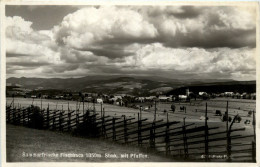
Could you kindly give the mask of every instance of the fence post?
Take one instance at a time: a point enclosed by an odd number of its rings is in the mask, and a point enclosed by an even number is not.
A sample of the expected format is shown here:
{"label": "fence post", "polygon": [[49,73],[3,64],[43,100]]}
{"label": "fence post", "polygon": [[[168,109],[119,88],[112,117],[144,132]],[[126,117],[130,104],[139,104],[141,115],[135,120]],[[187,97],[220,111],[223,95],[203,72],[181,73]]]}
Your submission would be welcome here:
{"label": "fence post", "polygon": [[85,111],[84,112],[85,108],[85,102],[84,104],[85,100],[85,94],[83,98],[82,96],[83,102],[83,115]]}
{"label": "fence post", "polygon": [[13,111],[13,120],[12,120],[15,125],[16,119],[16,108],[14,108]]}
{"label": "fence post", "polygon": [[143,146],[142,145],[142,134],[141,130],[142,126],[142,120],[141,122],[142,116],[142,106],[140,106],[140,120],[138,124],[139,125],[138,129],[139,133],[139,137],[140,141],[139,139],[139,145]]}
{"label": "fence post", "polygon": [[183,128],[182,126],[183,132],[183,137],[184,151],[185,159],[187,159],[189,155],[188,154],[188,149],[187,138],[186,133],[185,118],[187,117],[184,117],[183,120]]}
{"label": "fence post", "polygon": [[140,106],[140,121],[142,118],[142,106]]}
{"label": "fence post", "polygon": [[21,122],[21,114],[20,113],[21,109],[20,108],[16,111],[18,111],[17,124],[19,125]]}
{"label": "fence post", "polygon": [[230,162],[231,160],[231,139],[230,134],[228,131],[227,142],[227,159],[228,157],[227,161]]}
{"label": "fence post", "polygon": [[23,126],[25,126],[25,110],[23,108],[22,112],[23,118]]}
{"label": "fence post", "polygon": [[227,147],[226,145],[227,153],[227,159],[228,157],[227,161],[230,162],[231,160],[231,156],[230,158],[231,154],[231,141],[230,134],[228,126],[229,117],[228,108],[228,102],[227,100],[226,113],[226,118],[227,116],[226,121],[226,129],[227,133],[226,131],[227,135]]}
{"label": "fence post", "polygon": [[252,158],[253,162],[256,162],[256,133],[255,124],[256,126],[255,117],[255,112],[253,109],[253,119],[252,123],[254,132],[254,141],[252,141]]}
{"label": "fence post", "polygon": [[155,144],[154,137],[155,139],[154,134],[154,123],[153,121],[152,126],[150,130],[150,142],[149,140],[150,144],[150,148],[155,148]]}
{"label": "fence post", "polygon": [[226,135],[228,136],[227,139],[227,155],[228,153],[227,157],[228,155],[228,160],[226,161],[231,161],[231,135],[233,123],[234,123],[239,115],[237,114],[233,119],[228,130],[228,134]]}
{"label": "fence post", "polygon": [[83,118],[83,123],[86,124],[87,114],[88,114],[88,110],[87,108],[86,113],[84,113]]}
{"label": "fence post", "polygon": [[68,113],[68,122],[67,120],[68,127],[68,131],[72,130],[71,129],[71,113]]}
{"label": "fence post", "polygon": [[89,125],[89,113],[90,115],[89,109],[87,109],[85,114],[83,118],[84,126],[85,129],[86,127],[86,131],[89,131],[88,127]]}
{"label": "fence post", "polygon": [[107,137],[106,130],[105,116],[105,110],[103,107],[103,111],[102,115],[103,113],[102,122],[102,130],[103,134],[105,137],[106,138]]}
{"label": "fence post", "polygon": [[19,107],[17,105],[15,108],[15,118],[14,122],[17,122],[18,115],[19,111]]}
{"label": "fence post", "polygon": [[93,105],[94,115],[96,113],[95,104],[95,100],[97,99],[93,99]]}
{"label": "fence post", "polygon": [[27,111],[27,125],[29,125],[30,120],[30,116],[31,108],[28,108]]}
{"label": "fence post", "polygon": [[101,115],[102,125],[100,126],[102,126],[101,130],[101,134],[104,135],[104,117],[105,116]]}
{"label": "fence post", "polygon": [[52,122],[53,120],[52,127],[53,131],[56,127],[55,126],[55,122],[56,118],[55,117],[56,113],[56,109],[53,113],[53,115]]}
{"label": "fence post", "polygon": [[113,140],[116,140],[116,136],[115,127],[115,118],[113,116],[112,124],[113,136]]}
{"label": "fence post", "polygon": [[101,107],[101,118],[102,116],[102,103],[100,103]]}
{"label": "fence post", "polygon": [[205,159],[206,163],[209,159],[208,158],[208,131],[207,116],[207,102],[206,104],[205,119],[205,157],[206,155]]}
{"label": "fence post", "polygon": [[41,98],[41,106],[40,110],[42,110],[42,96],[40,94]]}
{"label": "fence post", "polygon": [[7,113],[7,121],[9,124],[10,120],[10,114],[11,108],[8,108],[6,109]]}
{"label": "fence post", "polygon": [[166,149],[165,147],[166,151],[166,155],[169,155],[170,153],[170,148],[169,144],[170,146],[169,139],[169,125],[168,112],[167,113],[167,119],[166,132],[165,139],[166,145]]}
{"label": "fence post", "polygon": [[253,118],[252,122],[254,133],[254,141],[256,141],[256,133],[255,124],[256,126],[255,117],[255,111],[253,109]]}
{"label": "fence post", "polygon": [[62,118],[62,112],[60,110],[59,117],[59,130],[62,131],[63,130],[62,127],[62,121],[63,123]]}
{"label": "fence post", "polygon": [[126,144],[128,142],[127,129],[127,121],[125,117],[125,114],[124,117],[124,139]]}
{"label": "fence post", "polygon": [[93,122],[96,127],[96,119],[97,115],[96,114],[96,110],[94,114],[93,121]]}
{"label": "fence post", "polygon": [[141,146],[142,144],[141,131],[141,119],[139,113],[138,114],[138,145]]}
{"label": "fence post", "polygon": [[48,102],[47,115],[47,129],[49,129],[49,104]]}
{"label": "fence post", "polygon": [[157,109],[156,100],[155,101],[155,110],[154,117],[154,121],[156,121],[156,113]]}
{"label": "fence post", "polygon": [[13,105],[12,104],[14,110],[14,96],[13,94],[13,99],[12,103]]}
{"label": "fence post", "polygon": [[80,110],[79,107],[77,111],[76,109],[76,121],[75,119],[76,124],[76,128],[78,128],[79,122],[79,116]]}
{"label": "fence post", "polygon": [[156,145],[155,141],[156,143],[155,138],[156,140],[155,135],[156,134],[155,130],[156,132],[155,123],[154,121],[153,128],[153,135],[154,147],[155,149],[155,143]]}
{"label": "fence post", "polygon": [[252,161],[255,162],[256,162],[256,144],[253,140],[252,142]]}

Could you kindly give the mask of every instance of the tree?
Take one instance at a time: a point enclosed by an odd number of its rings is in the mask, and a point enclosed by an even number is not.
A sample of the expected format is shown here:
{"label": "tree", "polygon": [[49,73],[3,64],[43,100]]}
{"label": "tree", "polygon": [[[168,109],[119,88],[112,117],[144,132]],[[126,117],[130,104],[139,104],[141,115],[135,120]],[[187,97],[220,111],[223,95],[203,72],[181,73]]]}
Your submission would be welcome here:
{"label": "tree", "polygon": [[203,94],[202,97],[203,100],[208,100],[209,98],[209,96],[205,94]]}
{"label": "tree", "polygon": [[176,108],[174,104],[172,104],[171,107],[172,111],[175,112],[175,108]]}
{"label": "tree", "polygon": [[186,102],[190,102],[191,99],[189,95],[186,99]]}
{"label": "tree", "polygon": [[190,93],[189,96],[191,99],[195,99],[196,100],[197,95],[193,93]]}

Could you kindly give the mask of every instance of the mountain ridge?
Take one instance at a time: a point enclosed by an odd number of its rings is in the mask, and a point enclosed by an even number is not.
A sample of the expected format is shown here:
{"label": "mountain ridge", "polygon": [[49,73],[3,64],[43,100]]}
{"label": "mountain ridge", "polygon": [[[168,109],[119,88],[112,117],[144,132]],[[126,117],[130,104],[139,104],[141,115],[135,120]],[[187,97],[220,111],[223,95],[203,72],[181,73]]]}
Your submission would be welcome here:
{"label": "mountain ridge", "polygon": [[183,87],[198,86],[226,85],[236,85],[238,84],[251,85],[256,83],[256,81],[241,81],[217,79],[201,80],[197,79],[189,80],[185,80],[166,78],[154,76],[153,77],[147,76],[123,76],[119,75],[115,76],[104,76],[101,75],[97,76],[87,76],[79,78],[29,78],[23,77],[19,78],[13,77],[7,79],[6,81],[7,83],[23,85],[21,86],[28,89],[36,89],[40,87],[42,89],[55,89],[77,91],[90,91],[111,93],[122,92],[128,93],[133,91],[138,90],[142,92],[154,92],[157,90],[165,90],[169,91],[176,89]]}

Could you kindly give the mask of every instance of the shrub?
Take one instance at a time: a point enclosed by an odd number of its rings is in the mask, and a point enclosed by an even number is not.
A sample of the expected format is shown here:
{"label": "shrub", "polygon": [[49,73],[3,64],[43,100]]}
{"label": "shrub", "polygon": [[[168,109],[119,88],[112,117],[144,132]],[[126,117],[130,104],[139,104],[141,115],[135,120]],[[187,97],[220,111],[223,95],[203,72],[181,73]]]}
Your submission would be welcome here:
{"label": "shrub", "polygon": [[252,114],[252,111],[249,111],[248,114],[249,118]]}
{"label": "shrub", "polygon": [[44,118],[41,112],[39,107],[37,106],[35,106],[31,105],[31,106],[26,109],[31,113],[31,114],[29,118],[29,121],[28,126],[31,128],[39,129],[43,129]]}
{"label": "shrub", "polygon": [[232,120],[231,116],[230,118],[229,116],[227,120],[227,116],[226,112],[223,116],[223,117],[222,121],[225,122],[228,120],[230,123]]}

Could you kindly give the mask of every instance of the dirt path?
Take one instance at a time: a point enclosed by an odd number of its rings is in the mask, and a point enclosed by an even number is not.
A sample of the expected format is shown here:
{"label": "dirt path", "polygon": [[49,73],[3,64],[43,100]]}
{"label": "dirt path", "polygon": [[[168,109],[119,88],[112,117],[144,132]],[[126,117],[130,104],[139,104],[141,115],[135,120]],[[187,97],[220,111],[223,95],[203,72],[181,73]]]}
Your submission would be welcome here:
{"label": "dirt path", "polygon": [[[122,145],[108,141],[105,141],[101,139],[89,139],[71,136],[70,134],[63,133],[44,130],[29,129],[29,128],[7,124],[7,162],[35,162],[39,161],[44,162],[66,162],[70,161],[87,162],[169,162],[174,160],[165,157],[144,151],[139,148],[131,146]],[[129,157],[127,158],[121,158],[121,154]]]}

